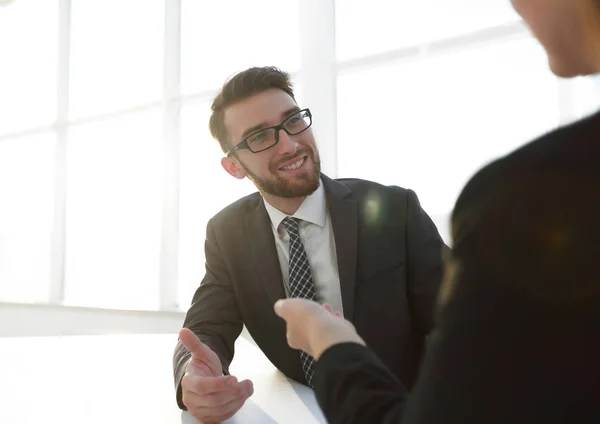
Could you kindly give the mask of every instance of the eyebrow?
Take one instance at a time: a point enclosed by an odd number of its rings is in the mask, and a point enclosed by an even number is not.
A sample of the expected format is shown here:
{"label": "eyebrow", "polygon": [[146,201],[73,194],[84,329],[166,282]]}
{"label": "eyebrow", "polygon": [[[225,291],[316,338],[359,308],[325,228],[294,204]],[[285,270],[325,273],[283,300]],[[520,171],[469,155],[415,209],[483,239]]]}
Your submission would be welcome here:
{"label": "eyebrow", "polygon": [[[249,135],[257,131],[265,128],[268,127],[268,123],[264,122],[263,122],[249,128],[243,132],[241,138],[242,140],[248,136]],[[281,113],[281,119],[284,120],[291,115],[301,110],[298,106],[295,106]]]}

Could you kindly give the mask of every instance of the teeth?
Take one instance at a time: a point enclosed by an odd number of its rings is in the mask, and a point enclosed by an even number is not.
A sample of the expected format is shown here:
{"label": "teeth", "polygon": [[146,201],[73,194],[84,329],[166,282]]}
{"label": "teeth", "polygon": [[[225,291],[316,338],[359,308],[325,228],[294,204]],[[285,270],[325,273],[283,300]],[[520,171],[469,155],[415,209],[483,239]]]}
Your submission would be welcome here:
{"label": "teeth", "polygon": [[297,161],[297,162],[287,166],[286,166],[281,169],[288,170],[294,170],[303,165],[304,159],[301,159]]}

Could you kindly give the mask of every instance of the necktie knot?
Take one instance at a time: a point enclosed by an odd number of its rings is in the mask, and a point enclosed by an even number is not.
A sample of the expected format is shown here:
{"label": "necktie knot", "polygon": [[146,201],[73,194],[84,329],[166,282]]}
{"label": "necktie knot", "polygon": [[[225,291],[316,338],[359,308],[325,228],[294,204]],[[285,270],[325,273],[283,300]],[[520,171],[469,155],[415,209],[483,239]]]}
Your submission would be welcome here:
{"label": "necktie knot", "polygon": [[290,236],[291,237],[298,237],[299,235],[299,225],[300,219],[287,216],[281,223],[287,232]]}

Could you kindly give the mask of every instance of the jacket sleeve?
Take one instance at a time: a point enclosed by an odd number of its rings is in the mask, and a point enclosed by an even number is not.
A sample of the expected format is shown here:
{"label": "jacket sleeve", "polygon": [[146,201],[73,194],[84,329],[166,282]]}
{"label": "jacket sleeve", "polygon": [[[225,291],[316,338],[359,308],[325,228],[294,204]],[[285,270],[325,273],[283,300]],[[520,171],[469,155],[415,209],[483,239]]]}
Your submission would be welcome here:
{"label": "jacket sleeve", "polygon": [[317,363],[313,380],[314,388],[317,400],[329,424],[352,424],[367,423],[396,424],[400,423],[406,401],[407,393],[403,386],[385,366],[370,348],[354,343],[341,343],[331,347],[324,352]]}
{"label": "jacket sleeve", "polygon": [[[211,219],[207,226],[205,247],[206,267],[206,273],[192,300],[192,305],[185,318],[183,326],[189,328],[198,336],[200,340],[212,349],[221,360],[224,374],[228,374],[229,365],[234,355],[234,344],[242,329],[243,324],[231,283],[230,275],[225,262],[215,233],[214,224]],[[181,379],[183,378],[190,355],[186,348],[178,341],[174,353],[173,363],[177,402],[181,409],[186,409],[181,401]]]}

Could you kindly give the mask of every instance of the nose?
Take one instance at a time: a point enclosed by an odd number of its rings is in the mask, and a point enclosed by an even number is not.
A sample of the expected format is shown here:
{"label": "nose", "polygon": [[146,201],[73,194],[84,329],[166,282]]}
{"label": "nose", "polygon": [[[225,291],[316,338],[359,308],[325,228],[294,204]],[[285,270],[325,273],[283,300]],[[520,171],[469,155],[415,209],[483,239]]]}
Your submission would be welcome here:
{"label": "nose", "polygon": [[285,155],[283,154],[295,153],[298,147],[299,143],[293,137],[288,135],[283,129],[280,129],[278,133],[278,144],[277,146],[280,154]]}

